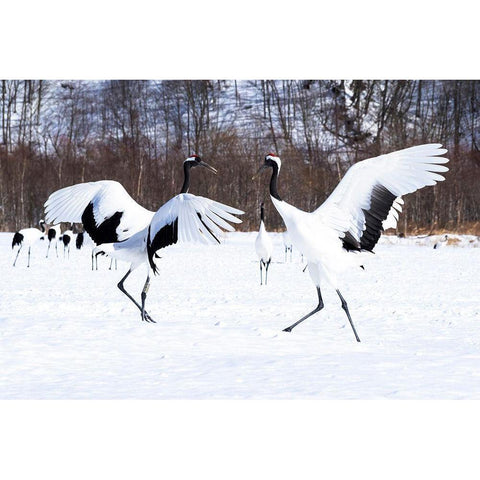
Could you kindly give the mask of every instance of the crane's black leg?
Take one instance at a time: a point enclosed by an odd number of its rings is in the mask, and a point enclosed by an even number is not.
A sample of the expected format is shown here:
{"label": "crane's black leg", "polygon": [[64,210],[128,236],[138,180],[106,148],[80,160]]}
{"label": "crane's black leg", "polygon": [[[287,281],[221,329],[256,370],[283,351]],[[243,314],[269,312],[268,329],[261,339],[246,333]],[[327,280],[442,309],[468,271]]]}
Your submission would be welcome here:
{"label": "crane's black leg", "polygon": [[150,284],[150,278],[147,274],[147,278],[143,289],[141,295],[142,306],[141,309],[142,320],[149,322],[154,322],[155,324],[155,321],[149,317],[145,310],[145,305],[146,297]]}
{"label": "crane's black leg", "polygon": [[312,311],[290,326],[284,329],[283,331],[289,332],[296,326],[314,314],[321,310],[324,306],[323,301],[321,295],[320,287],[317,287],[317,291],[319,300],[319,303],[317,307]]}
{"label": "crane's black leg", "polygon": [[24,246],[20,246],[17,252],[17,254],[14,261],[13,266],[15,266],[17,260],[20,252],[23,247]]}
{"label": "crane's black leg", "polygon": [[[120,290],[137,306],[142,313],[142,319],[144,319],[144,316],[146,321],[156,323],[148,314],[141,305],[138,304],[135,300],[126,290],[123,285],[124,282],[131,272],[130,268],[124,277],[123,277],[117,285]],[[145,291],[145,286],[144,289]],[[143,296],[143,291],[142,294]]]}
{"label": "crane's black leg", "polygon": [[30,265],[30,258],[31,248],[29,245],[28,254],[28,260],[27,267],[31,266]]}
{"label": "crane's black leg", "polygon": [[[98,270],[98,260],[97,255],[99,254],[94,254],[94,249],[92,249],[92,271],[95,270],[93,269]],[[95,268],[94,267],[95,264]]]}
{"label": "crane's black leg", "polygon": [[342,307],[346,313],[347,316],[356,338],[357,342],[360,342],[360,339],[357,333],[350,315],[347,304],[345,300],[341,294],[339,290],[335,290],[340,298],[342,303]]}
{"label": "crane's black leg", "polygon": [[265,269],[265,285],[267,285],[267,281],[268,271],[271,260],[270,261],[270,258],[266,264]]}
{"label": "crane's black leg", "polygon": [[260,275],[260,285],[262,285],[262,278],[263,280],[262,273],[262,260],[259,261]]}

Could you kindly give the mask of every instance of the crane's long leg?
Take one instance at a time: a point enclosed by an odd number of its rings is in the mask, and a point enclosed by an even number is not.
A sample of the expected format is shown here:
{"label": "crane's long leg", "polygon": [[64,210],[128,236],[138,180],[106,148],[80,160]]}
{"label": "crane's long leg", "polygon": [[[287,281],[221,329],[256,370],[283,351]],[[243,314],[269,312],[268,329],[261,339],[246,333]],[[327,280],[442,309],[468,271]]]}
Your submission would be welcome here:
{"label": "crane's long leg", "polygon": [[[131,295],[125,289],[123,284],[126,279],[130,274],[131,270],[129,269],[126,274],[120,281],[117,285],[120,290],[137,306],[142,313],[142,320],[144,319],[145,321],[150,322],[156,323],[148,314],[141,305],[139,305]],[[148,276],[147,278],[147,282],[149,280]],[[143,291],[142,292],[142,296],[143,297]],[[142,299],[144,304],[144,302],[143,298]],[[145,286],[144,289],[145,291]]]}
{"label": "crane's long leg", "polygon": [[14,267],[15,265],[17,260],[20,252],[23,247],[24,246],[20,246],[17,252],[17,254],[15,258],[15,260],[13,264]]}
{"label": "crane's long leg", "polygon": [[98,259],[96,254],[94,254],[94,249],[92,249],[92,272],[94,269],[94,263],[95,265],[95,270],[98,270]]}
{"label": "crane's long leg", "polygon": [[141,310],[142,320],[147,321],[153,321],[147,314],[145,310],[145,305],[146,297],[150,284],[150,277],[148,274],[147,277],[145,284],[141,294],[141,299],[142,303]]}
{"label": "crane's long leg", "polygon": [[346,313],[347,316],[356,338],[357,342],[360,342],[360,339],[357,333],[350,315],[347,304],[345,300],[338,289],[336,291],[341,300],[342,304],[342,307]]}
{"label": "crane's long leg", "polygon": [[46,258],[48,258],[50,246],[51,246],[51,241],[50,241],[47,249]]}
{"label": "crane's long leg", "polygon": [[28,254],[28,260],[27,267],[31,266],[30,265],[30,258],[31,248],[29,245]]}
{"label": "crane's long leg", "polygon": [[260,273],[260,285],[262,285],[262,279],[263,281],[262,272],[262,260],[259,261]]}
{"label": "crane's long leg", "polygon": [[267,264],[266,262],[265,271],[265,285],[267,285],[267,281],[268,271],[271,260],[268,260]]}
{"label": "crane's long leg", "polygon": [[321,310],[324,306],[323,301],[321,295],[320,287],[317,287],[317,291],[319,300],[319,303],[317,307],[312,311],[290,326],[284,329],[283,331],[289,332],[296,326],[314,314]]}

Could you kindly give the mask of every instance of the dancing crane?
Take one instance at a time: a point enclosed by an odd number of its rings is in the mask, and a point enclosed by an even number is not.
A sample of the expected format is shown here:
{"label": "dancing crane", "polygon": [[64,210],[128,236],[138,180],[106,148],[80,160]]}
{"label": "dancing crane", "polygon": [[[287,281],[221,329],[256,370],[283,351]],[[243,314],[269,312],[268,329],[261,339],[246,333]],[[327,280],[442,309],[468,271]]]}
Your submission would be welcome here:
{"label": "dancing crane", "polygon": [[272,241],[270,237],[265,228],[264,219],[264,204],[262,201],[261,206],[261,218],[259,232],[256,239],[255,246],[257,255],[259,259],[260,267],[260,283],[262,286],[262,272],[263,266],[265,269],[265,286],[267,282],[268,269],[271,262],[272,250],[273,250]]}
{"label": "dancing crane", "polygon": [[282,160],[275,154],[267,154],[255,178],[263,169],[272,168],[269,190],[272,201],[282,217],[295,247],[305,255],[311,278],[316,287],[318,296],[318,307],[284,330],[289,332],[296,326],[324,307],[320,287],[325,282],[333,286],[340,299],[357,341],[360,342],[346,302],[339,289],[340,280],[345,277],[344,272],[350,267],[362,265],[365,258],[363,252],[372,252],[383,230],[383,223],[389,216],[389,221],[395,223],[399,215],[391,212],[392,208],[400,212],[401,196],[413,192],[426,186],[431,186],[445,179],[439,172],[449,171],[444,164],[450,160],[438,156],[448,152],[439,144],[427,144],[409,148],[361,161],[349,168],[346,174],[325,202],[313,212],[305,212],[282,200],[277,189],[277,182]]}
{"label": "dancing crane", "polygon": [[[232,214],[244,214],[242,211],[209,199],[188,193],[191,168],[202,166],[216,174],[215,169],[202,160],[198,155],[192,155],[183,162],[184,182],[180,193],[167,202],[155,213],[148,211],[136,203],[119,183],[105,180],[100,186],[101,194],[98,196],[98,186],[94,185],[90,193],[84,183],[70,187],[67,195],[56,192],[51,195],[45,204],[46,218],[72,222],[82,221],[87,232],[98,245],[94,250],[95,255],[104,254],[130,263],[130,267],[117,286],[137,307],[141,313],[141,319],[148,322],[155,322],[145,310],[145,303],[150,281],[150,268],[156,275],[159,271],[154,259],[160,258],[156,252],[170,245],[180,242],[191,242],[208,244],[219,243],[224,230],[231,231],[235,229],[227,222],[238,223],[242,222]],[[143,264],[150,266],[141,295],[141,305],[124,289],[124,283],[130,273]],[[146,226],[132,234],[130,233],[146,222]],[[116,240],[106,240],[112,237],[116,236]],[[118,194],[113,196],[112,189]]]}

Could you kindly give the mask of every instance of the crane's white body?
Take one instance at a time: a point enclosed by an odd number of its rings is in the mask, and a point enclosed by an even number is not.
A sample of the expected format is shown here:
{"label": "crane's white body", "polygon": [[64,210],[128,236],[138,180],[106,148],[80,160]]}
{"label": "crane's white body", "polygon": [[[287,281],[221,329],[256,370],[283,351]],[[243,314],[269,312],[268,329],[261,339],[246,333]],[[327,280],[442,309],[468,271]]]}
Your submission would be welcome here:
{"label": "crane's white body", "polygon": [[276,199],[272,197],[272,201],[287,227],[292,244],[307,260],[308,270],[315,285],[320,286],[323,280],[329,282],[334,288],[338,288],[338,275],[350,267],[359,266],[363,263],[367,254],[359,252],[348,252],[342,249],[342,243],[336,232],[320,221],[315,215],[301,210],[285,202]]}
{"label": "crane's white body", "polygon": [[34,227],[22,229],[17,232],[23,235],[23,240],[21,246],[23,247],[28,246],[32,246],[40,240],[45,239],[45,233]]}
{"label": "crane's white body", "polygon": [[258,234],[256,238],[255,245],[256,253],[259,260],[265,263],[271,261],[273,248],[273,244],[270,236],[266,230],[265,226],[263,221],[261,221],[259,230]]}
{"label": "crane's white body", "polygon": [[264,208],[262,202],[261,209],[261,218],[259,230],[258,234],[256,238],[255,245],[256,253],[260,263],[260,284],[262,284],[262,270],[265,266],[265,284],[267,283],[267,279],[268,271],[272,256],[273,248],[273,244],[269,234],[266,230],[264,222]]}
{"label": "crane's white body", "polygon": [[[14,261],[13,266],[15,266],[17,260],[21,250],[25,247],[29,248],[28,249],[28,258],[27,267],[31,266],[30,265],[30,261],[31,247],[41,240],[45,239],[45,233],[34,227],[22,229],[15,233],[14,237],[14,241],[18,238],[14,246],[12,243],[12,250],[16,246],[18,246],[17,254]],[[17,236],[20,234],[21,238]]]}

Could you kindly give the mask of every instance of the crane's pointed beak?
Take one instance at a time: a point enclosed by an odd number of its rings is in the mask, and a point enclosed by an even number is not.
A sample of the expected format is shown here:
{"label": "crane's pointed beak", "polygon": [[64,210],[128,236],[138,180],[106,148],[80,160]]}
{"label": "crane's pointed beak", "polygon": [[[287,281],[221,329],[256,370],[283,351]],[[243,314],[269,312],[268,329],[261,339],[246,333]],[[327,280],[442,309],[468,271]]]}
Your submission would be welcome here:
{"label": "crane's pointed beak", "polygon": [[217,174],[217,170],[215,168],[211,166],[207,163],[203,161],[201,161],[197,164],[204,167],[211,171],[215,174]]}
{"label": "crane's pointed beak", "polygon": [[251,179],[253,180],[257,178],[260,174],[261,172],[267,168],[268,168],[268,165],[263,164],[259,169],[256,174],[253,175]]}

